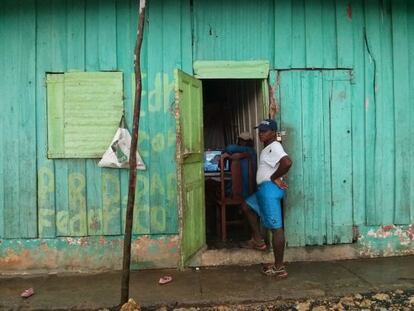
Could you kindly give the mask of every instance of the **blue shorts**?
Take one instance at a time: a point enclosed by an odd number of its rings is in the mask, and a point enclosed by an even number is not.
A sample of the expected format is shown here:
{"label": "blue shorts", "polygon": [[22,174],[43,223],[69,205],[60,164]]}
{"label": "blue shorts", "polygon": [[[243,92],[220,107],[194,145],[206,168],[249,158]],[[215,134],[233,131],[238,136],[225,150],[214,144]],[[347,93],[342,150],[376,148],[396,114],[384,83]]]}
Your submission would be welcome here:
{"label": "blue shorts", "polygon": [[249,207],[259,215],[262,224],[265,228],[270,229],[278,229],[283,227],[281,204],[281,199],[283,198],[285,191],[277,186],[276,184],[271,181],[266,181],[258,185],[258,190],[253,194],[247,198],[246,197],[246,202]]}

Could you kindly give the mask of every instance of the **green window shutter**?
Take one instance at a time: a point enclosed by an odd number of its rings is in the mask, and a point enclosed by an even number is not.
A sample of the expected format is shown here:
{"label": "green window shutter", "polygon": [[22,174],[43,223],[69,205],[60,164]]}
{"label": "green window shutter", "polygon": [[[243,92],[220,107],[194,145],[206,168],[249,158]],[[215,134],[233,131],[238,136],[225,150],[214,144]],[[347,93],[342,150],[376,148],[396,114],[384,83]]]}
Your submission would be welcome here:
{"label": "green window shutter", "polygon": [[49,83],[49,75],[48,79],[48,126],[49,137],[48,156],[52,158],[100,158],[108,147],[116,131],[123,112],[123,84],[121,72],[74,72],[64,74],[63,83]]}
{"label": "green window shutter", "polygon": [[48,129],[48,158],[55,158],[64,157],[64,74],[47,74],[47,107]]}

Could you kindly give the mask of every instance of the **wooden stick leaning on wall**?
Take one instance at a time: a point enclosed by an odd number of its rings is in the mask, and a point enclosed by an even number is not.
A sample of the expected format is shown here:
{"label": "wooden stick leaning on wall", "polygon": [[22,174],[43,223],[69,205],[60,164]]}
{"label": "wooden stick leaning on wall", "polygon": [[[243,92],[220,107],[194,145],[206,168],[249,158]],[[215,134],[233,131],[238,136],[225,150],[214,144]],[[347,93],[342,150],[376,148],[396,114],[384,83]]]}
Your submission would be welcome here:
{"label": "wooden stick leaning on wall", "polygon": [[121,288],[121,306],[128,301],[129,295],[130,264],[131,256],[131,242],[133,218],[133,211],[135,200],[136,178],[136,154],[138,142],[138,134],[141,104],[142,79],[141,74],[141,66],[140,59],[145,19],[145,10],[146,0],[140,0],[139,9],[139,16],[137,38],[134,53],[134,60],[135,82],[136,86],[134,106],[132,136],[129,163],[130,170],[129,173],[129,179],[128,198],[125,225],[125,229],[123,253],[123,262]]}

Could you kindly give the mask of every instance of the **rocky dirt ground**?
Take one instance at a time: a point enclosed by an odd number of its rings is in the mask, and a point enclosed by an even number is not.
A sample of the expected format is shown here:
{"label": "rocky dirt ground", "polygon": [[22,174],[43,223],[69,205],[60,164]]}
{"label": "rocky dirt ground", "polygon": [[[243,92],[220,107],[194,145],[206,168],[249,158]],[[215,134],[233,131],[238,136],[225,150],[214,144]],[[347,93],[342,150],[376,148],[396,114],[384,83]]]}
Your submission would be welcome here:
{"label": "rocky dirt ground", "polygon": [[273,310],[290,311],[303,311],[354,310],[397,311],[401,310],[406,311],[414,310],[414,289],[412,290],[398,290],[385,292],[367,293],[360,293],[348,296],[336,297],[326,297],[322,299],[285,300],[281,301],[279,300],[263,303],[258,303],[231,305],[203,306],[204,307],[190,307],[164,306],[151,310],[164,311],[170,310],[179,311],[223,311],[238,310],[269,311]]}

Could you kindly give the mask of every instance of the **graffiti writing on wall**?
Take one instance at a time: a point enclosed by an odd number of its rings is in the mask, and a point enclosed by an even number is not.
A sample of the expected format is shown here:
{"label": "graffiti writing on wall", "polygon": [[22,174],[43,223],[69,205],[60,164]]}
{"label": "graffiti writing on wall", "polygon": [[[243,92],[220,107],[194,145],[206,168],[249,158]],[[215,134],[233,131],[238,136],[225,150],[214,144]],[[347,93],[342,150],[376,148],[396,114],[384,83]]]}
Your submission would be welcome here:
{"label": "graffiti writing on wall", "polygon": [[155,112],[162,111],[166,113],[170,111],[172,102],[172,96],[174,88],[174,84],[175,84],[174,80],[170,78],[168,74],[164,73],[156,73],[154,81],[154,88],[149,93],[149,104],[148,108],[150,112]]}
{"label": "graffiti writing on wall", "polygon": [[[74,168],[69,172],[60,172],[59,177],[66,180],[56,183],[56,173],[59,168],[48,162],[52,165],[41,167],[38,171],[39,236],[75,236],[107,234],[111,235],[122,234],[128,197],[127,180],[127,171],[101,169],[95,166],[92,178],[86,169]],[[164,73],[157,73],[154,78],[152,88],[148,93],[148,106],[143,109],[144,122],[140,124],[139,139],[139,151],[147,166],[147,171],[138,172],[134,216],[134,233],[146,234],[152,232],[161,233],[174,226],[171,222],[170,211],[176,209],[176,175],[174,162],[175,158],[175,142],[176,138],[174,114],[170,114],[174,107],[173,94],[174,80]],[[156,127],[148,126],[159,121],[154,115],[158,114],[171,123]],[[145,114],[146,109],[151,114]],[[166,164],[166,158],[170,163]]]}

